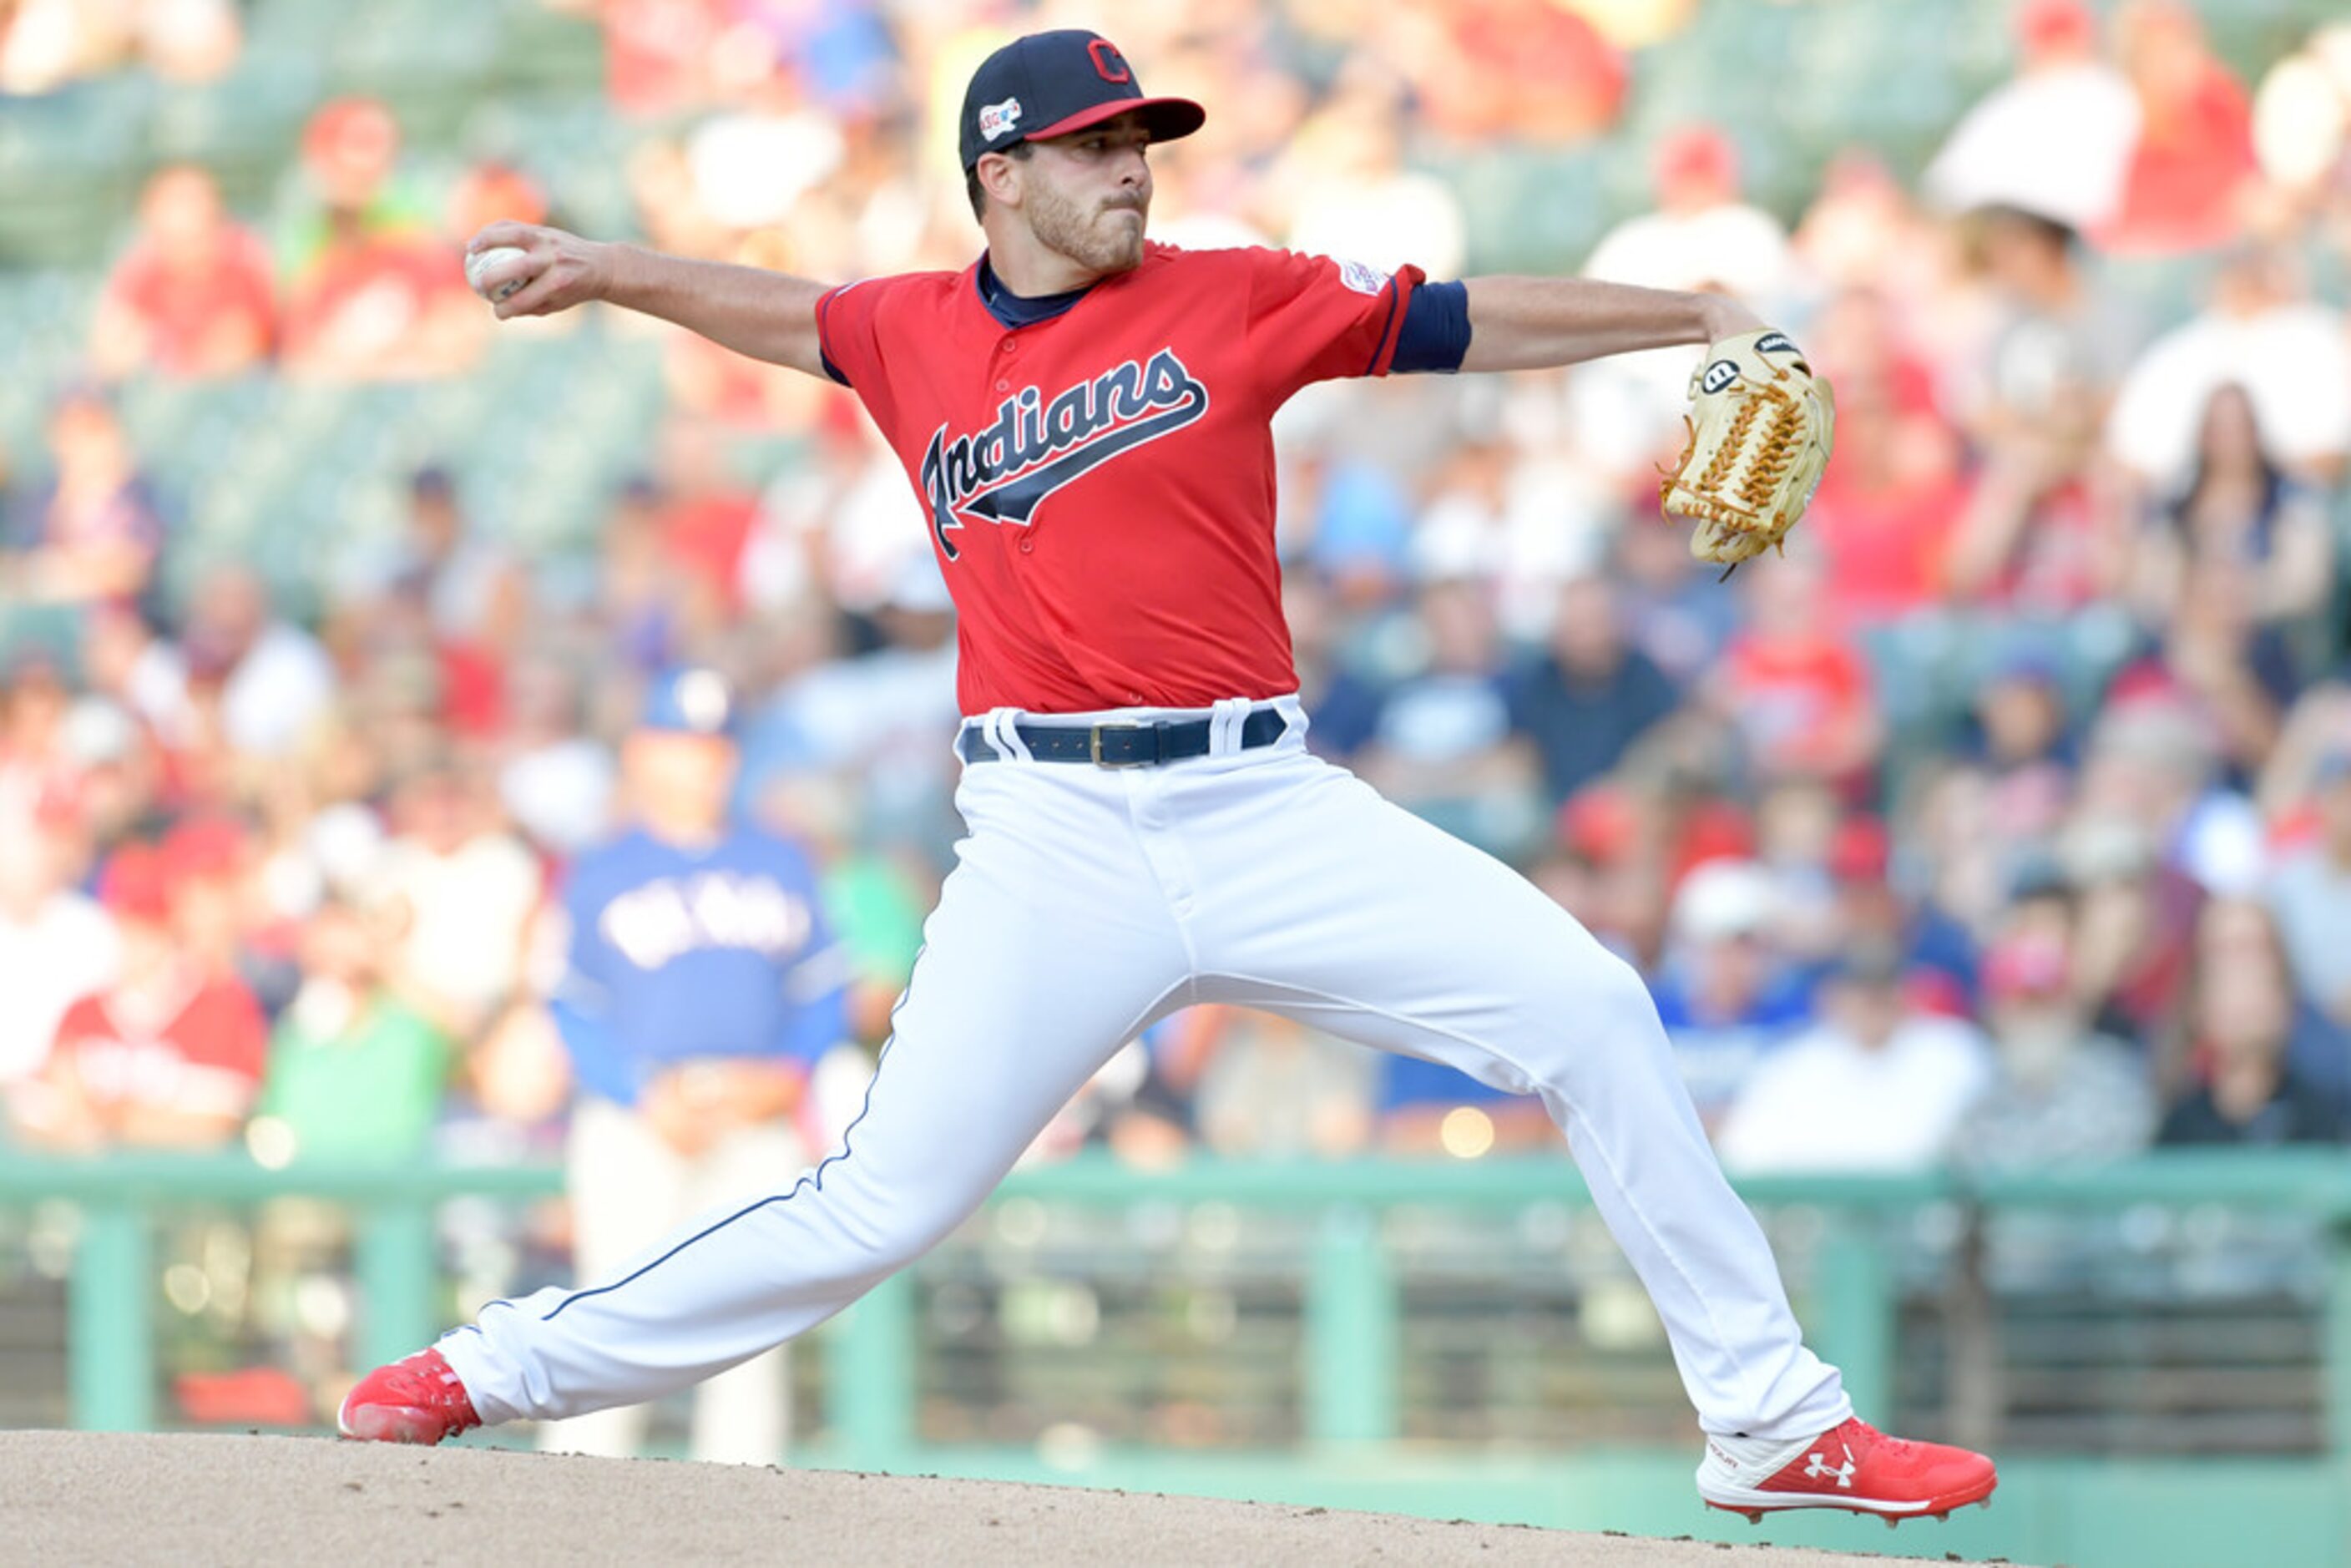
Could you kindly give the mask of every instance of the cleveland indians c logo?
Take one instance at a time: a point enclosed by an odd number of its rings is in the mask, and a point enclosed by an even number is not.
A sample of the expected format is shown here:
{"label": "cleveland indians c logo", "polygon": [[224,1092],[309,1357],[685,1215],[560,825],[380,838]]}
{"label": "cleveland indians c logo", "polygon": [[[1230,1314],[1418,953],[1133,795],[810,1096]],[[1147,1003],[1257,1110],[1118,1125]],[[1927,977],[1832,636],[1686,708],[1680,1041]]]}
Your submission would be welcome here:
{"label": "cleveland indians c logo", "polygon": [[1047,404],[1033,385],[1003,401],[992,426],[950,439],[946,423],[930,438],[919,476],[941,551],[951,561],[960,555],[950,536],[973,519],[1028,527],[1043,498],[1101,464],[1201,418],[1209,405],[1208,392],[1171,348],[1162,348],[1139,367],[1133,359],[1060,393]]}

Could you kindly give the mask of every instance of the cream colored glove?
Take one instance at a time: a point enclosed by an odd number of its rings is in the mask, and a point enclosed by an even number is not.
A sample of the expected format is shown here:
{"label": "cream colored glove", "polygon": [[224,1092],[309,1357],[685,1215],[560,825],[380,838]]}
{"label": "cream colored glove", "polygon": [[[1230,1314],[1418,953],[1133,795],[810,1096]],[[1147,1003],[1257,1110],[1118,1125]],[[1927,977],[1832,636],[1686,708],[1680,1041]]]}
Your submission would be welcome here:
{"label": "cream colored glove", "polygon": [[1660,484],[1662,511],[1695,522],[1692,555],[1729,568],[1778,546],[1809,504],[1829,460],[1835,420],[1830,383],[1814,376],[1794,344],[1780,330],[1765,329],[1726,340],[1712,346],[1690,384],[1689,439],[1676,468]]}

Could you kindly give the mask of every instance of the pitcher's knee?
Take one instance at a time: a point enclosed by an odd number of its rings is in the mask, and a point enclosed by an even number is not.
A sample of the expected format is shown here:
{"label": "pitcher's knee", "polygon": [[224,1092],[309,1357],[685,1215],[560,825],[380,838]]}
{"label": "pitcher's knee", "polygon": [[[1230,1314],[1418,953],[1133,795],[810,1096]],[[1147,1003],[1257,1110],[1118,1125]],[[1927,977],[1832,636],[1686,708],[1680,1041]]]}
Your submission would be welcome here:
{"label": "pitcher's knee", "polygon": [[1592,1040],[1604,1049],[1614,1067],[1624,1069],[1637,1061],[1667,1075],[1678,1076],[1670,1045],[1654,997],[1646,979],[1631,963],[1611,955],[1593,985],[1586,1009]]}
{"label": "pitcher's knee", "polygon": [[1532,1004],[1541,1011],[1538,1045],[1525,1064],[1541,1083],[1565,1089],[1572,1080],[1598,1068],[1620,1070],[1629,1061],[1653,1059],[1660,1064],[1670,1063],[1670,1052],[1652,995],[1636,967],[1612,954],[1601,954],[1539,989]]}
{"label": "pitcher's knee", "polygon": [[934,1188],[889,1189],[871,1181],[854,1180],[829,1184],[823,1195],[835,1233],[855,1262],[855,1271],[862,1274],[889,1272],[911,1264],[951,1234],[977,1206],[977,1199]]}
{"label": "pitcher's knee", "polygon": [[1641,1034],[1663,1045],[1664,1036],[1656,1003],[1646,980],[1634,964],[1612,953],[1593,967],[1598,977],[1592,985],[1593,1012],[1611,1029]]}

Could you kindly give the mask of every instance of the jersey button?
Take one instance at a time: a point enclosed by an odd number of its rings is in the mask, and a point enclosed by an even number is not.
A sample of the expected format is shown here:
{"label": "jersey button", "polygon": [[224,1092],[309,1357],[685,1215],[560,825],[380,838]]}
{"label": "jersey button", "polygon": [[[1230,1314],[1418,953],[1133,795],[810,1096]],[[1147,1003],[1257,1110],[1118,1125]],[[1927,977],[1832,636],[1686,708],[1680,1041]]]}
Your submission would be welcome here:
{"label": "jersey button", "polygon": [[1010,384],[1008,379],[998,379],[995,383],[995,389],[999,392],[1006,392],[1010,390]]}
{"label": "jersey button", "polygon": [[1033,539],[1029,535],[1023,533],[1019,539],[1018,548],[1020,552],[1025,554],[1033,552]]}
{"label": "jersey button", "polygon": [[1000,351],[1008,354],[1014,352],[1017,347],[1017,340],[1008,336],[1000,343]]}

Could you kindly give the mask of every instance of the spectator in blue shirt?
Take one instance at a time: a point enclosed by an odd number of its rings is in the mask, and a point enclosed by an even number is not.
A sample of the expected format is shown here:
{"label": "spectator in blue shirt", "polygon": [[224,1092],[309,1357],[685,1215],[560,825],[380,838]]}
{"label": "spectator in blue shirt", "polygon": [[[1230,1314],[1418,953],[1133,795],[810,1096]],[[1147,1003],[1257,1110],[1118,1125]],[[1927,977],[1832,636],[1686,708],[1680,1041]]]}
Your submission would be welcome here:
{"label": "spectator in blue shirt", "polygon": [[1812,1019],[1807,988],[1771,945],[1770,934],[1775,896],[1770,873],[1751,861],[1715,860],[1693,869],[1676,892],[1671,918],[1672,953],[1652,988],[1664,1024],[1699,1116],[1711,1128],[1723,1116],[1761,1061]]}
{"label": "spectator in blue shirt", "polygon": [[1511,695],[1512,723],[1536,747],[1547,796],[1554,808],[1614,768],[1635,739],[1677,707],[1680,694],[1647,653],[1627,644],[1614,588],[1595,572],[1577,577],[1562,587],[1547,648],[1520,678]]}

